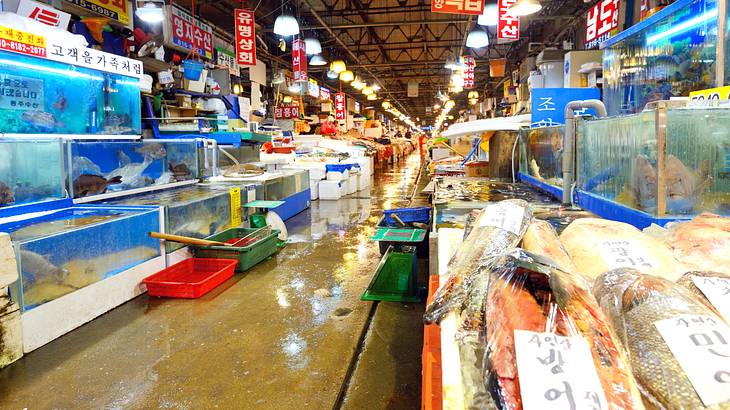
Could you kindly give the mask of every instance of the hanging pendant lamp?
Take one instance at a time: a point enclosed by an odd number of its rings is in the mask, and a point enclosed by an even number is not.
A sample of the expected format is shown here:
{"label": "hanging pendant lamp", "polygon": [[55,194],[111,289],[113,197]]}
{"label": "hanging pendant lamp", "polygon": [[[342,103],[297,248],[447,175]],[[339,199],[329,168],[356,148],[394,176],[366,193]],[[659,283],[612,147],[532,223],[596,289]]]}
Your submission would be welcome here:
{"label": "hanging pendant lamp", "polygon": [[514,16],[525,16],[530,15],[536,13],[542,9],[542,6],[538,0],[518,0],[508,9],[508,13]]}
{"label": "hanging pendant lamp", "polygon": [[346,70],[348,70],[344,61],[340,59],[336,60],[332,61],[330,65],[330,71],[333,71],[338,74]]}
{"label": "hanging pendant lamp", "polygon": [[494,26],[498,25],[498,5],[495,3],[485,5],[483,13],[478,17],[477,24],[484,26]]}
{"label": "hanging pendant lamp", "polygon": [[320,41],[316,38],[304,38],[306,53],[308,55],[314,55],[322,53],[322,49]]}
{"label": "hanging pendant lamp", "polygon": [[354,80],[354,74],[353,72],[349,70],[345,70],[340,73],[339,76],[340,81],[347,83],[348,83]]}
{"label": "hanging pendant lamp", "polygon": [[313,66],[323,66],[327,64],[325,60],[321,55],[317,54],[311,58],[311,59],[309,64]]}
{"label": "hanging pendant lamp", "polygon": [[467,35],[466,42],[466,47],[473,48],[481,48],[485,47],[489,45],[489,41],[488,34],[480,28],[476,27]]}
{"label": "hanging pendant lamp", "polygon": [[281,14],[276,18],[274,26],[274,33],[283,36],[293,36],[299,34],[299,26],[297,21],[295,17],[289,14]]}

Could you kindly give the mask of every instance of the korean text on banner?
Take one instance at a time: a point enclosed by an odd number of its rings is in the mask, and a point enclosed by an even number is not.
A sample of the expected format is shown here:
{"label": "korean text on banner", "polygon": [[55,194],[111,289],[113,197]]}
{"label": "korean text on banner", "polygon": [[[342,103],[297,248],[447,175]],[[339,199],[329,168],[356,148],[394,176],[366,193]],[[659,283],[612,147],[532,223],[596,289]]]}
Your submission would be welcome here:
{"label": "korean text on banner", "polygon": [[298,119],[300,115],[300,109],[298,105],[282,105],[280,106],[276,106],[274,110],[274,119]]}
{"label": "korean text on banner", "polygon": [[46,41],[45,37],[6,27],[0,26],[0,49],[17,53],[38,57],[46,57],[47,53],[46,48]]}
{"label": "korean text on banner", "polygon": [[293,74],[293,78],[294,82],[304,82],[308,81],[307,68],[307,63],[305,43],[302,39],[297,39],[293,41],[292,48],[292,56]]}
{"label": "korean text on banner", "polygon": [[474,88],[475,84],[475,66],[476,64],[474,56],[464,56],[464,62],[466,67],[464,71],[464,82],[463,89],[470,89]]}
{"label": "korean text on banner", "polygon": [[129,25],[128,0],[65,0],[77,6],[93,12],[104,17],[115,20],[125,25]]}
{"label": "korean text on banner", "polygon": [[331,99],[331,95],[330,90],[325,87],[321,86],[323,87],[320,87],[320,100],[324,101],[328,101]]}
{"label": "korean text on banner", "polygon": [[255,33],[254,12],[249,10],[239,9],[235,9],[235,15],[236,51],[238,64],[246,66],[256,66],[256,40]]}
{"label": "korean text on banner", "polygon": [[465,14],[478,15],[482,14],[486,0],[431,0],[431,11],[433,12],[455,14]]}
{"label": "korean text on banner", "polygon": [[[532,108],[531,128],[565,125],[564,109],[567,104],[572,101],[594,99],[600,99],[600,89],[596,88],[534,88],[531,92]],[[591,109],[575,110],[575,115],[585,115],[589,114],[596,115],[595,111]]]}
{"label": "korean text on banner", "polygon": [[601,43],[609,39],[618,28],[619,4],[619,0],[603,0],[588,10],[586,17],[586,37],[585,48],[588,49],[596,47]]}
{"label": "korean text on banner", "polygon": [[520,24],[518,16],[511,15],[508,10],[517,0],[498,0],[498,41],[505,42],[514,41],[519,39]]}
{"label": "korean text on banner", "polygon": [[210,26],[199,20],[194,18],[183,10],[173,7],[172,18],[172,44],[187,50],[192,50],[195,46],[199,54],[208,59],[212,58],[213,50],[213,32]]}
{"label": "korean text on banner", "polygon": [[345,107],[346,102],[344,93],[337,93],[335,96],[335,120],[346,120],[346,105]]}

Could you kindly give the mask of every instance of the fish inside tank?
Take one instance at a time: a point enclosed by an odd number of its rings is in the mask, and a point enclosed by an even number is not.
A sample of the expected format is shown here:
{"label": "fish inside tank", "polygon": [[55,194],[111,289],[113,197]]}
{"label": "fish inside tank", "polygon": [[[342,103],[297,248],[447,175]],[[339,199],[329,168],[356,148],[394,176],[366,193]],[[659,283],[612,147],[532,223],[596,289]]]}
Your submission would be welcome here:
{"label": "fish inside tank", "polygon": [[42,59],[0,51],[0,132],[14,134],[86,134],[109,135],[137,135],[141,133],[141,103],[138,79]]}
{"label": "fish inside tank", "polygon": [[65,194],[63,179],[62,144],[60,140],[23,140],[1,139],[0,144],[0,207],[64,198]]}
{"label": "fish inside tank", "polygon": [[564,126],[556,127],[525,128],[520,131],[520,137],[523,145],[525,156],[524,162],[521,166],[521,171],[539,180],[555,186],[562,186],[562,156],[563,148]]}
{"label": "fish inside tank", "polygon": [[69,186],[74,198],[80,198],[112,192],[117,192],[198,179],[198,153],[195,140],[167,140],[163,141],[141,140],[139,141],[106,141],[102,142],[76,141],[71,144],[71,172]]}

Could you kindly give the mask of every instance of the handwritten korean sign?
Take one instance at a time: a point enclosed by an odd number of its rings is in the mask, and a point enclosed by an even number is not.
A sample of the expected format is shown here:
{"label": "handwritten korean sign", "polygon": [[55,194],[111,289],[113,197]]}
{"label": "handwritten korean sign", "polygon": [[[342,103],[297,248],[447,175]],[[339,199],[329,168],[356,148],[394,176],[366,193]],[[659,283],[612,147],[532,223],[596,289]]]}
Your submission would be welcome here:
{"label": "handwritten korean sign", "polygon": [[610,269],[625,268],[634,268],[638,270],[655,268],[658,265],[651,259],[645,249],[638,241],[630,239],[624,240],[606,240],[600,243],[598,247],[599,252],[603,260]]}
{"label": "handwritten korean sign", "polygon": [[239,64],[246,66],[256,66],[256,40],[255,33],[254,12],[249,10],[240,9],[236,9],[234,14],[235,18],[236,48],[237,60]]}
{"label": "handwritten korean sign", "polygon": [[520,233],[523,219],[524,219],[524,208],[519,206],[509,205],[497,203],[488,205],[484,210],[479,220],[478,226],[481,227],[490,226],[500,228],[511,232],[517,235]]}
{"label": "handwritten korean sign", "polygon": [[107,18],[115,20],[125,25],[130,23],[128,11],[128,0],[65,0],[68,2]]}
{"label": "handwritten korean sign", "polygon": [[335,120],[346,120],[346,101],[344,93],[337,93],[335,96]]}
{"label": "handwritten korean sign", "polygon": [[295,82],[304,82],[308,81],[307,68],[307,62],[305,44],[304,40],[300,39],[293,40],[292,51],[292,58],[293,74],[293,78]]}
{"label": "handwritten korean sign", "polygon": [[0,76],[0,109],[30,109],[44,111],[44,80],[6,74]]}
{"label": "handwritten korean sign", "polygon": [[730,279],[718,277],[709,277],[693,275],[691,278],[693,282],[702,292],[709,301],[723,317],[727,321],[730,323]]}
{"label": "handwritten korean sign", "polygon": [[619,0],[602,0],[594,6],[587,12],[586,19],[586,36],[585,49],[594,48],[610,38],[618,28]]}
{"label": "handwritten korean sign", "polygon": [[315,98],[319,98],[320,96],[320,88],[316,80],[310,78],[307,85],[307,94],[311,97]]}
{"label": "handwritten korean sign", "polygon": [[172,44],[186,50],[191,50],[195,47],[200,55],[208,59],[212,58],[213,48],[213,32],[210,26],[199,20],[194,18],[184,11],[176,7],[172,8],[172,25],[171,40]]}
{"label": "handwritten korean sign", "polygon": [[519,39],[520,24],[518,16],[514,16],[509,13],[509,9],[517,0],[498,0],[498,42],[505,42],[514,41]]}
{"label": "handwritten korean sign", "polygon": [[298,105],[281,105],[274,108],[274,115],[275,119],[298,119],[300,115],[300,109]]}
{"label": "handwritten korean sign", "polygon": [[730,401],[730,328],[718,318],[705,315],[680,315],[673,318],[657,321],[653,323],[689,379],[705,406],[709,406]]}
{"label": "handwritten korean sign", "polygon": [[466,67],[464,71],[464,84],[463,89],[470,89],[474,88],[475,82],[475,65],[476,65],[474,56],[464,56],[464,62]]}
{"label": "handwritten korean sign", "polygon": [[609,408],[593,360],[588,343],[581,337],[564,337],[549,333],[540,333],[522,330],[514,330],[517,369],[520,381],[520,392],[525,410],[561,409],[570,410],[596,410]]}
{"label": "handwritten korean sign", "polygon": [[[600,90],[597,88],[535,88],[531,90],[532,118],[531,128],[565,125],[564,107],[570,102],[577,100],[600,99]],[[593,109],[580,111],[580,110],[575,111],[576,115],[582,115],[587,114],[596,115],[595,111]]]}
{"label": "handwritten korean sign", "polygon": [[482,14],[484,8],[485,2],[484,0],[431,0],[431,11],[433,12],[455,14],[467,14],[478,15]]}
{"label": "handwritten korean sign", "polygon": [[39,57],[46,57],[46,41],[45,37],[6,27],[0,25],[0,49],[17,53]]}

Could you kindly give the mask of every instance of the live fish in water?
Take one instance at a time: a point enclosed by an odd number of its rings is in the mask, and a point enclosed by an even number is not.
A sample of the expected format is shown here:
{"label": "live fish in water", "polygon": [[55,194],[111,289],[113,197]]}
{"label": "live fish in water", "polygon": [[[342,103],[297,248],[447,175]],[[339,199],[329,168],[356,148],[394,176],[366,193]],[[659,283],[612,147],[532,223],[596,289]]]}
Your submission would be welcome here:
{"label": "live fish in water", "polygon": [[67,100],[64,94],[63,89],[59,88],[58,88],[56,92],[57,93],[56,98],[56,100],[52,106],[54,110],[59,111],[65,111],[67,107]]}
{"label": "live fish in water", "polygon": [[88,158],[84,156],[75,156],[72,161],[73,177],[76,178],[82,174],[93,174],[100,175],[102,172],[99,166],[92,161]]}
{"label": "live fish in water", "polygon": [[60,196],[60,189],[51,185],[34,186],[27,182],[22,184],[17,184],[15,188],[15,197],[17,202],[33,202],[56,196]]}
{"label": "live fish in water", "polygon": [[175,164],[173,161],[170,161],[169,166],[169,170],[173,177],[175,181],[181,181],[188,180],[191,175],[191,172],[187,165],[184,163]]}
{"label": "live fish in water", "polygon": [[122,177],[118,175],[109,179],[103,177],[98,175],[83,174],[74,180],[73,186],[74,190],[74,197],[77,198],[106,193],[108,185],[118,184],[122,183]]}
{"label": "live fish in water", "polygon": [[104,133],[109,134],[125,134],[129,133],[134,130],[129,126],[131,123],[131,117],[127,114],[108,114],[102,123]]}
{"label": "live fish in water", "polygon": [[26,122],[40,130],[49,132],[54,130],[57,128],[62,128],[64,125],[58,121],[54,115],[45,111],[33,110],[22,112],[21,119]]}
{"label": "live fish in water", "polygon": [[144,160],[140,163],[132,163],[129,157],[122,151],[118,151],[117,155],[119,159],[119,167],[106,174],[107,179],[113,176],[120,176],[123,181],[136,181],[155,159],[151,151],[144,151]]}
{"label": "live fish in water", "polygon": [[14,194],[12,190],[8,185],[3,182],[0,182],[0,205],[7,205],[15,203],[15,199]]}
{"label": "live fish in water", "polygon": [[45,280],[49,280],[57,282],[63,281],[68,275],[68,270],[59,267],[53,264],[47,257],[25,249],[20,250],[21,267],[23,274],[23,279],[24,285],[38,281]]}
{"label": "live fish in water", "polygon": [[722,320],[711,310],[686,289],[670,281],[654,276],[642,274],[633,269],[621,268],[606,273],[597,278],[593,292],[605,314],[611,322],[616,335],[621,339],[631,361],[631,366],[646,402],[660,409],[700,409],[725,410],[730,409],[730,402],[705,406],[682,368],[656,327],[655,322],[687,314],[694,315],[705,315]]}
{"label": "live fish in water", "polygon": [[135,149],[135,153],[136,152],[143,155],[147,160],[147,156],[153,160],[157,159],[162,158],[167,155],[167,151],[163,145],[158,143],[149,143]]}
{"label": "live fish in water", "polygon": [[[687,213],[692,211],[698,198],[711,183],[709,162],[704,161],[700,165],[700,172],[696,173],[689,169],[676,157],[668,154],[665,166],[667,201],[667,210],[673,213]],[[636,202],[641,209],[652,211],[656,209],[657,171],[647,157],[639,154],[633,161],[631,173],[631,189]]]}

